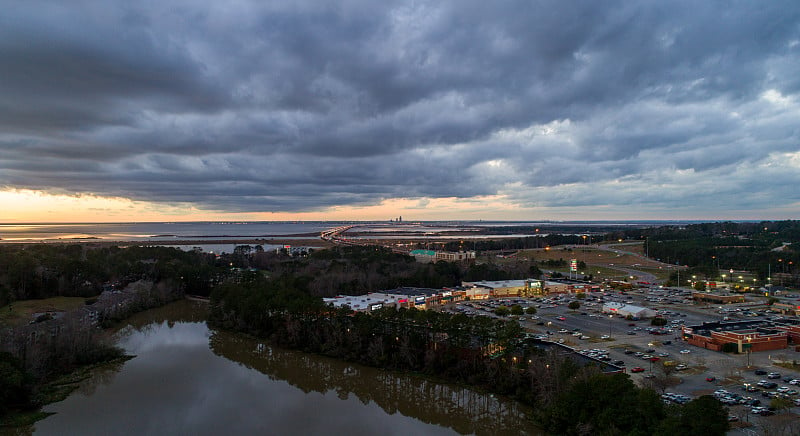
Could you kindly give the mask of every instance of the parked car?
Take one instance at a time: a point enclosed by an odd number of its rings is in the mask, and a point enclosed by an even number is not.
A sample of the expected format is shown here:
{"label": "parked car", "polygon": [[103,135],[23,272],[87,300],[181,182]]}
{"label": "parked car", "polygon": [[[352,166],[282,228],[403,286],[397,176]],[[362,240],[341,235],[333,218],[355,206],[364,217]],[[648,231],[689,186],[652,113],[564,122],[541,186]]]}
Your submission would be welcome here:
{"label": "parked car", "polygon": [[680,351],[681,354],[689,354],[691,351],[687,349],[685,349]]}
{"label": "parked car", "polygon": [[631,372],[636,373],[644,372],[644,368],[640,367],[635,367],[631,369]]}
{"label": "parked car", "polygon": [[713,376],[708,376],[710,377],[706,377],[706,381],[708,382],[712,382],[716,381],[716,378]]}
{"label": "parked car", "polygon": [[767,373],[767,371],[759,369],[756,369],[754,372],[755,375],[766,375]]}
{"label": "parked car", "polygon": [[776,372],[772,372],[768,374],[767,373],[767,378],[772,379],[777,379],[781,378],[781,374]]}
{"label": "parked car", "polygon": [[762,380],[757,383],[757,386],[767,389],[772,389],[777,387],[777,383],[773,382],[769,382],[765,380]]}

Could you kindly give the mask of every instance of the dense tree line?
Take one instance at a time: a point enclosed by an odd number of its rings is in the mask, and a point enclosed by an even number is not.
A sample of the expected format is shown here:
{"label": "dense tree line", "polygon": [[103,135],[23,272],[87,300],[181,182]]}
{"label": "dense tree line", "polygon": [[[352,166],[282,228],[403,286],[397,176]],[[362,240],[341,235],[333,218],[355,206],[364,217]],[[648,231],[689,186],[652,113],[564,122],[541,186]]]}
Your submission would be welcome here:
{"label": "dense tree line", "polygon": [[340,246],[327,249],[313,251],[306,256],[295,257],[263,251],[253,251],[244,256],[235,254],[222,256],[221,263],[243,268],[256,268],[274,278],[288,276],[303,278],[307,282],[306,289],[315,296],[358,295],[368,292],[406,286],[436,288],[458,286],[464,281],[519,279],[537,277],[541,274],[532,261],[528,261],[507,265],[488,263],[457,263],[441,261],[434,263],[417,262],[413,257],[393,252],[389,248],[374,246]]}
{"label": "dense tree line", "polygon": [[754,271],[762,282],[768,275],[785,274],[784,284],[800,284],[800,221],[779,221],[777,222],[741,223],[726,222],[695,224],[682,227],[671,226],[643,229],[633,229],[626,231],[624,237],[646,241],[649,256],[664,262],[690,266],[691,270],[686,273],[702,277],[718,278],[728,269]]}
{"label": "dense tree line", "polygon": [[47,298],[57,296],[74,296],[89,297],[99,295],[105,284],[117,282],[122,285],[139,280],[158,282],[169,280],[197,293],[208,295],[215,281],[221,281],[219,260],[212,255],[194,252],[185,252],[176,248],[160,247],[132,247],[122,248],[114,246],[83,244],[0,244],[0,306],[19,300]]}

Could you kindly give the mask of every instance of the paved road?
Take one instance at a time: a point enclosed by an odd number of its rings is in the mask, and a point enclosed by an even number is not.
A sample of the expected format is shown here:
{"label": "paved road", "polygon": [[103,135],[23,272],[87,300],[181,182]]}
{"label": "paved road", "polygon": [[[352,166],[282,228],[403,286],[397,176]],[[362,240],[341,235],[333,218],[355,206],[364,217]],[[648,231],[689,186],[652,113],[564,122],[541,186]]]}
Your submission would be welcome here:
{"label": "paved road", "polygon": [[[597,248],[615,253],[618,255],[629,255],[640,259],[644,262],[647,262],[648,266],[670,270],[681,268],[678,266],[661,262],[631,251],[622,250],[616,247],[628,245],[641,245],[641,242],[634,242],[630,243],[625,243],[603,244],[596,245]],[[644,281],[654,283],[660,283],[661,281],[654,274],[644,271],[628,267],[623,267],[608,265],[603,265],[608,268],[623,271],[628,275],[632,275],[638,277],[640,281]]]}

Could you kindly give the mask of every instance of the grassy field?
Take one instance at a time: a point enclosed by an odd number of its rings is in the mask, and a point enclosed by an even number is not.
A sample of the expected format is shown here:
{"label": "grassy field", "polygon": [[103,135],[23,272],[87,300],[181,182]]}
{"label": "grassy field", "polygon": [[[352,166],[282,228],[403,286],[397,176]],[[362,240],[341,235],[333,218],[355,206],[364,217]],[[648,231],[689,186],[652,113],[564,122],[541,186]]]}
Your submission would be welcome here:
{"label": "grassy field", "polygon": [[[517,259],[531,259],[539,262],[547,260],[555,260],[562,259],[566,261],[573,259],[584,262],[587,267],[583,275],[593,275],[595,280],[610,279],[625,279],[629,275],[621,269],[631,269],[650,273],[655,275],[660,279],[667,279],[672,270],[663,264],[652,260],[640,257],[630,253],[642,254],[643,249],[642,244],[633,245],[629,244],[615,244],[611,246],[621,252],[603,249],[596,246],[577,247],[573,248],[563,247],[552,247],[548,249],[538,249],[522,250],[514,257],[506,259],[499,259],[495,261],[499,263],[504,261],[513,262]],[[566,275],[569,267],[553,267],[539,266],[542,268],[560,272]]]}
{"label": "grassy field", "polygon": [[86,298],[81,297],[56,297],[47,299],[18,301],[6,306],[0,307],[0,326],[15,326],[29,323],[33,318],[34,313],[49,311],[68,311],[84,306]]}

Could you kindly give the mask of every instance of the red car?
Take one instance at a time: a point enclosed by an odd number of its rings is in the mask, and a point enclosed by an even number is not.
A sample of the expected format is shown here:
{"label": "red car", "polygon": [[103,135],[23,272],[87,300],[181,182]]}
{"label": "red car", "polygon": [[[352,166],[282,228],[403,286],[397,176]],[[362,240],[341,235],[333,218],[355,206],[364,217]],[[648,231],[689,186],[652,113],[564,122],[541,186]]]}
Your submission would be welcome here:
{"label": "red car", "polygon": [[715,377],[711,376],[712,377],[707,377],[706,380],[708,382],[713,382],[717,379]]}
{"label": "red car", "polygon": [[645,371],[644,368],[640,367],[635,367],[631,369],[631,372],[636,373],[643,372]]}
{"label": "red car", "polygon": [[566,318],[562,316],[560,316],[556,318],[557,320],[561,321],[565,321]]}

